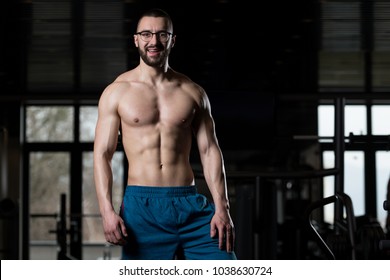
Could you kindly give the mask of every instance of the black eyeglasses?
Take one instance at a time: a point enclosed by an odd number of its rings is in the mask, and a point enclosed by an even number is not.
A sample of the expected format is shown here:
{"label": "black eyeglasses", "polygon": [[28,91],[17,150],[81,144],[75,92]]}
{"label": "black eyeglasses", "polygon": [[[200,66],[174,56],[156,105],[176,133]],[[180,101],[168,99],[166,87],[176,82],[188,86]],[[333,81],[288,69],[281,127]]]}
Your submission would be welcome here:
{"label": "black eyeglasses", "polygon": [[140,36],[143,41],[148,42],[152,40],[153,35],[156,35],[157,39],[161,42],[164,43],[168,41],[170,36],[172,35],[172,33],[165,31],[159,31],[154,33],[149,31],[143,31],[135,33]]}

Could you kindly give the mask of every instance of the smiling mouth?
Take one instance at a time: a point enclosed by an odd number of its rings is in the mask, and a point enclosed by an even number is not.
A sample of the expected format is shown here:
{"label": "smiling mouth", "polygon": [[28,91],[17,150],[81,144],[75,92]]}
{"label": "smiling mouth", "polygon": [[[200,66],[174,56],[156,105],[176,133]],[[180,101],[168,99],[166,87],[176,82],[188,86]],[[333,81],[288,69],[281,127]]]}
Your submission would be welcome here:
{"label": "smiling mouth", "polygon": [[148,48],[147,51],[153,53],[157,53],[161,51],[161,49],[157,48]]}
{"label": "smiling mouth", "polygon": [[148,49],[147,52],[150,57],[155,57],[160,55],[161,54],[161,50],[159,49]]}

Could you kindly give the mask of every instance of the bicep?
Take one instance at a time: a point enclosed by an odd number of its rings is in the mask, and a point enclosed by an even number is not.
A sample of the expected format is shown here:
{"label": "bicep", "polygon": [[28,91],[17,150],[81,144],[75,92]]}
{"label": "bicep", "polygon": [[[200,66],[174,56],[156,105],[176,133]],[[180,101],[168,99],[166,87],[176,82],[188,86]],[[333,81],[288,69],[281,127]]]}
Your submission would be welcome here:
{"label": "bicep", "polygon": [[193,129],[194,133],[197,143],[199,151],[202,155],[208,154],[212,148],[218,147],[218,144],[215,129],[215,123],[211,111],[211,105],[207,95],[205,91],[200,87],[197,112],[196,113],[193,124]]}
{"label": "bicep", "polygon": [[194,127],[194,132],[198,147],[200,153],[203,154],[207,153],[209,151],[210,147],[214,146],[218,143],[217,142],[215,131],[215,126],[214,121],[209,110],[206,110],[202,112],[197,117]]}
{"label": "bicep", "polygon": [[98,119],[96,124],[95,135],[94,148],[95,152],[106,153],[112,156],[115,151],[118,140],[118,135],[120,123],[120,119],[116,109],[116,105],[108,101],[106,96],[99,102],[98,113]]}

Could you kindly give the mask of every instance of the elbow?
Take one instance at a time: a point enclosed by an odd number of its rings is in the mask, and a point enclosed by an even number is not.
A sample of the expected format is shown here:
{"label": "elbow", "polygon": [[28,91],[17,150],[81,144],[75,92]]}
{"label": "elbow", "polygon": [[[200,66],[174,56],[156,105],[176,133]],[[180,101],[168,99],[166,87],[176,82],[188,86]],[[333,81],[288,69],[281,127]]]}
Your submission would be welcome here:
{"label": "elbow", "polygon": [[94,161],[111,161],[113,157],[115,151],[114,150],[106,149],[94,149],[93,156],[94,154]]}

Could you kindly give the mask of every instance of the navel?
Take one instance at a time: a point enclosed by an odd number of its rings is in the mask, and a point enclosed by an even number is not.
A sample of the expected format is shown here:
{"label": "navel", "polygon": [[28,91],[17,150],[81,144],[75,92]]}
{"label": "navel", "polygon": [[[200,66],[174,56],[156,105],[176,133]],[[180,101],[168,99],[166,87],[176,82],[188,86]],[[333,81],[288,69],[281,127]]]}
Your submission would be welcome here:
{"label": "navel", "polygon": [[138,117],[137,119],[136,117],[134,120],[135,123],[138,123],[139,121]]}

